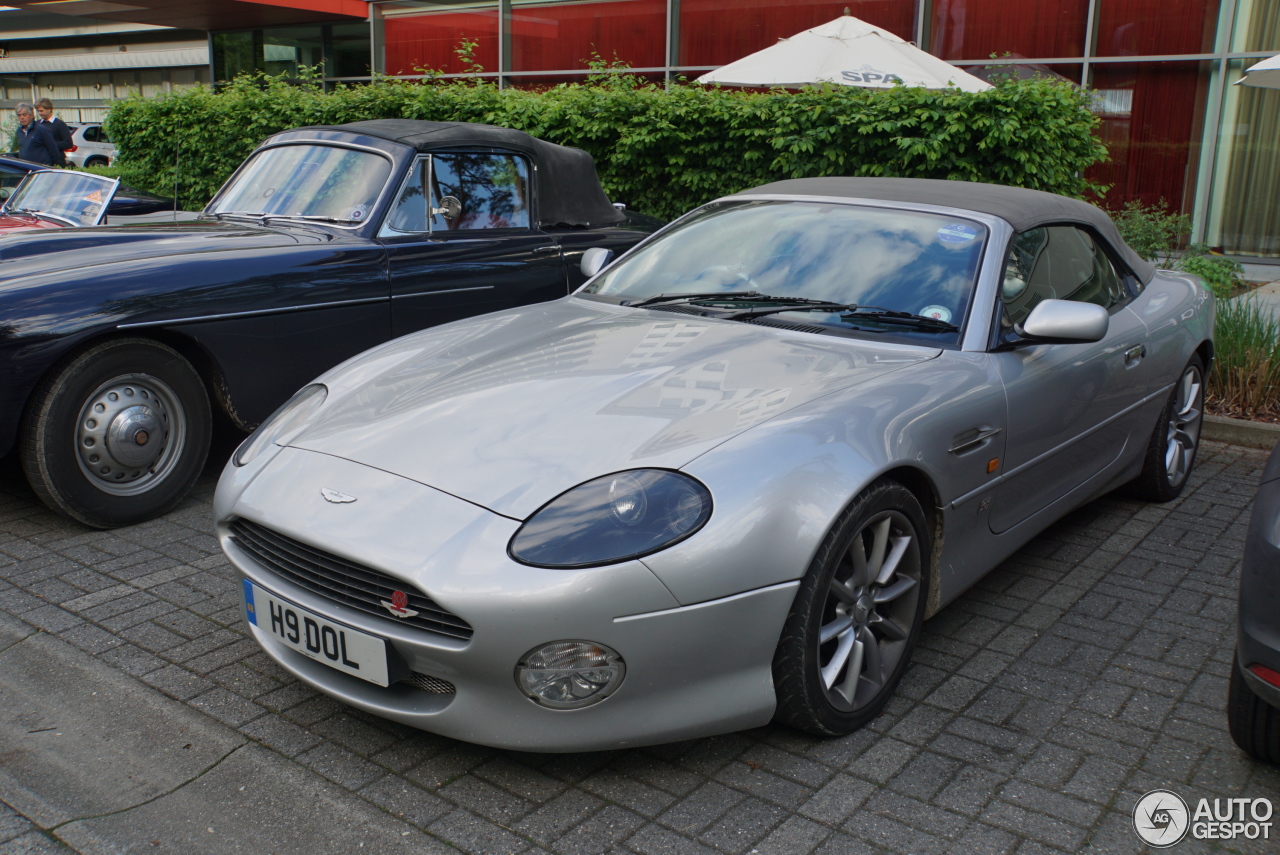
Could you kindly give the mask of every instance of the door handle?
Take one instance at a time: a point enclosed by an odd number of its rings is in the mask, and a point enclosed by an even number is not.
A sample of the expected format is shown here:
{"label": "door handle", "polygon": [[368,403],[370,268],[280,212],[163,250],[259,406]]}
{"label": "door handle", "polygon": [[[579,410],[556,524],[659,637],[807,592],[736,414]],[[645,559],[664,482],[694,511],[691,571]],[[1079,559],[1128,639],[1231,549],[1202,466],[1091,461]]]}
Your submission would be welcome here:
{"label": "door handle", "polygon": [[1132,367],[1139,363],[1145,355],[1145,345],[1140,344],[1129,348],[1125,351],[1124,356],[1126,367]]}
{"label": "door handle", "polygon": [[560,253],[562,249],[561,245],[556,245],[535,247],[532,252],[536,254],[549,253]]}

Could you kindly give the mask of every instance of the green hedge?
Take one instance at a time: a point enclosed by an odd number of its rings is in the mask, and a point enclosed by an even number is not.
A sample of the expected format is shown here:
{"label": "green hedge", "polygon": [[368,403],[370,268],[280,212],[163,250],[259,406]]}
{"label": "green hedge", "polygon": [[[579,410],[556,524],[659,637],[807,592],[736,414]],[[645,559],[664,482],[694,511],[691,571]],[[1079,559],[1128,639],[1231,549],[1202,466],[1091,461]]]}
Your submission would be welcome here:
{"label": "green hedge", "polygon": [[683,85],[664,90],[623,74],[613,74],[536,93],[467,82],[377,80],[324,93],[317,86],[289,84],[278,78],[242,78],[217,90],[200,86],[149,98],[132,95],[113,104],[107,122],[125,183],[168,196],[176,184],[184,207],[201,207],[264,136],[291,127],[393,117],[483,122],[521,129],[548,140],[585,149],[596,157],[603,184],[612,198],[647,213],[669,218],[712,198],[778,179],[827,175],[883,175],[958,179],[1018,185],[1078,196],[1095,189],[1082,177],[1083,169],[1105,157],[1105,149],[1092,134],[1097,123],[1083,90],[1045,80],[1009,80],[978,94],[905,88],[874,90],[838,86],[806,89],[797,93],[728,91]]}

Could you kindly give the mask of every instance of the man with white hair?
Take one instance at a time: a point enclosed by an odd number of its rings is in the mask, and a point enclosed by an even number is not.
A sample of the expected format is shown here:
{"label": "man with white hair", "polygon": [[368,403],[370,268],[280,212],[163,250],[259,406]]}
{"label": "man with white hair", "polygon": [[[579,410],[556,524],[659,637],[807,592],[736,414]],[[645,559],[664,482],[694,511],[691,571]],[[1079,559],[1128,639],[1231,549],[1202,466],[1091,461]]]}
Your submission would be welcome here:
{"label": "man with white hair", "polygon": [[51,166],[58,164],[61,159],[61,153],[49,129],[35,121],[33,106],[23,101],[16,106],[15,111],[20,126],[17,133],[19,148],[19,157],[32,162]]}

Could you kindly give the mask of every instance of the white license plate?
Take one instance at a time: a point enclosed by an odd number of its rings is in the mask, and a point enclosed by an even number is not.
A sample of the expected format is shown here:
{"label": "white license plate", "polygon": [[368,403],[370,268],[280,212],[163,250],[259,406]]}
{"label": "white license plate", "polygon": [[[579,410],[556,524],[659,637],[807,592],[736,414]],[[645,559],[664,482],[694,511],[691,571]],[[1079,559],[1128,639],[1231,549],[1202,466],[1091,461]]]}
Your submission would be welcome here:
{"label": "white license plate", "polygon": [[389,686],[386,643],[384,639],[329,620],[281,598],[245,578],[242,585],[247,620],[280,643],[306,656],[340,671],[384,687]]}

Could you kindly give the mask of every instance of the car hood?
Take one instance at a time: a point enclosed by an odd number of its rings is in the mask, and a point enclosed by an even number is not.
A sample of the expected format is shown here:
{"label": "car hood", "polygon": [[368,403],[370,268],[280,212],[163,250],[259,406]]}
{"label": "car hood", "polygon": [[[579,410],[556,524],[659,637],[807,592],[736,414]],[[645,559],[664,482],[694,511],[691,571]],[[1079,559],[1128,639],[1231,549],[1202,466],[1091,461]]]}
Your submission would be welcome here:
{"label": "car hood", "polygon": [[516,519],[523,519],[564,490],[610,472],[642,467],[679,468],[729,438],[814,399],[939,355],[937,348],[875,343],[567,298],[455,324],[402,339],[322,378],[333,387],[333,398],[290,445],[355,461],[423,483]]}
{"label": "car hood", "polygon": [[242,248],[292,246],[303,240],[325,239],[325,235],[317,230],[289,229],[245,223],[200,221],[192,222],[27,230],[9,234],[0,246],[0,279],[10,280],[29,272],[43,274],[62,269],[80,270],[86,266],[149,258]]}
{"label": "car hood", "polygon": [[0,235],[35,229],[59,229],[65,227],[60,223],[32,216],[13,215],[0,216]]}

